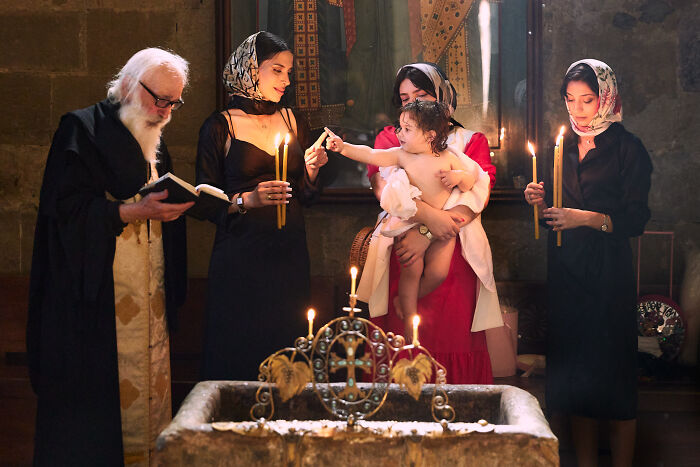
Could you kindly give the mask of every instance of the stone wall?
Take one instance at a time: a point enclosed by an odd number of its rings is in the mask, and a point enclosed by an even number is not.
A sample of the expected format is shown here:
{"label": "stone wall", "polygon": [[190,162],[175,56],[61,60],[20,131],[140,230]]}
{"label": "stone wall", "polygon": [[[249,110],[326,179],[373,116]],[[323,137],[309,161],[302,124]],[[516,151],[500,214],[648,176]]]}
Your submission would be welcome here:
{"label": "stone wall", "polygon": [[[544,132],[553,139],[557,127],[568,120],[565,108],[558,96],[561,80],[569,64],[580,58],[597,58],[609,64],[616,73],[623,103],[623,124],[643,141],[654,163],[650,201],[652,218],[646,230],[674,231],[676,235],[675,276],[679,281],[683,270],[685,253],[690,250],[691,241],[700,246],[700,206],[694,181],[700,173],[700,119],[697,110],[700,105],[700,3],[696,0],[677,1],[647,0],[620,0],[585,2],[569,0],[546,2],[543,8]],[[646,282],[665,283],[668,279],[668,247],[659,239],[649,239],[643,251],[643,276]]]}
{"label": "stone wall", "polygon": [[[0,116],[0,225],[0,274],[27,274],[30,266],[35,218],[43,168],[52,137],[61,115],[71,110],[87,106],[106,97],[106,84],[134,52],[149,46],[161,46],[184,56],[191,63],[191,82],[184,94],[185,106],[176,112],[165,133],[177,172],[187,179],[193,179],[198,127],[215,107],[215,65],[214,0],[164,0],[143,2],[132,0],[27,0],[0,2],[0,106],[3,110]],[[206,271],[207,259],[195,254],[198,241],[210,244],[211,233],[193,222],[190,231],[195,248],[190,249],[194,271]]]}
{"label": "stone wall", "polygon": [[[192,83],[184,95],[186,105],[177,112],[165,132],[178,174],[193,181],[197,134],[200,124],[215,107],[215,85],[214,0],[165,0],[154,2],[103,0],[31,0],[0,3],[0,105],[4,110],[0,116],[0,221],[4,227],[0,235],[0,274],[28,274],[34,223],[43,166],[53,132],[62,113],[94,103],[105,96],[105,84],[134,51],[147,46],[165,46],[186,57],[192,64]],[[641,138],[651,155],[655,168],[650,199],[653,215],[649,228],[677,232],[676,277],[680,279],[684,254],[693,240],[700,244],[700,212],[692,181],[700,172],[700,118],[697,113],[700,103],[700,10],[698,0],[622,0],[594,1],[560,0],[543,3],[544,136],[553,137],[556,128],[567,121],[566,111],[557,94],[566,67],[578,58],[594,57],[609,63],[616,71],[621,90],[626,127]],[[484,214],[484,225],[492,244],[496,277],[500,280],[543,280],[545,275],[545,242],[533,240],[531,210],[523,203],[493,203]],[[347,251],[356,230],[373,222],[378,209],[374,204],[324,205],[307,210],[312,270],[315,276],[339,277],[347,274]],[[214,230],[208,223],[189,221],[190,276],[205,277]],[[656,245],[644,253],[651,271],[648,281],[664,283],[668,250]]]}

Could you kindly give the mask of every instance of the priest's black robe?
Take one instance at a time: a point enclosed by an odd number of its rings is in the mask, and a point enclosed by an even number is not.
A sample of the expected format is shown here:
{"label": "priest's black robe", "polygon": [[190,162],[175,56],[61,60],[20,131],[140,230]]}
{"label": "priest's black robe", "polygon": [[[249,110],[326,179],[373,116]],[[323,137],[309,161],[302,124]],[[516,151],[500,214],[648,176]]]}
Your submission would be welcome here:
{"label": "priest's black robe", "polygon": [[[641,141],[618,123],[613,123],[607,130],[595,137],[595,146],[580,163],[576,135],[571,132],[564,141],[563,162],[563,206],[607,214],[612,222],[612,233],[583,226],[563,231],[561,248],[556,246],[556,233],[550,230],[548,241],[548,283],[549,295],[547,345],[546,402],[548,410],[591,418],[623,420],[635,418],[637,405],[637,348],[636,297],[630,237],[641,235],[650,216],[648,197],[651,182],[652,162]],[[544,180],[547,206],[552,206],[552,164],[550,158]]]}
{"label": "priest's black robe", "polygon": [[[116,239],[125,225],[119,217],[119,202],[134,196],[147,180],[149,170],[138,142],[117,117],[118,105],[105,100],[93,106],[64,115],[55,134],[47,160],[41,190],[32,261],[27,331],[27,346],[31,383],[38,398],[34,465],[123,465],[113,276],[112,272]],[[175,221],[163,223],[163,245],[165,256],[165,283],[167,318],[170,329],[175,325],[176,308],[184,302],[186,287],[186,258],[184,217]],[[163,174],[172,169],[167,148],[162,143],[157,172]]]}

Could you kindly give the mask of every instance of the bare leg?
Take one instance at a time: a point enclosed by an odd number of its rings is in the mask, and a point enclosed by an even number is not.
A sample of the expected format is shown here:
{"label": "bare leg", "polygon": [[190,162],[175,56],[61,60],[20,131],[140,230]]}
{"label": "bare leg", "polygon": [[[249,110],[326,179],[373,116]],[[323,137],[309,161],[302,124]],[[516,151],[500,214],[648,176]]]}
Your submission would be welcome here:
{"label": "bare leg", "polygon": [[424,261],[422,257],[413,263],[412,265],[402,268],[399,280],[398,295],[398,301],[401,309],[396,311],[398,315],[405,319],[410,319],[417,311],[417,306],[418,290],[421,277],[423,271]]}
{"label": "bare leg", "polygon": [[598,420],[585,417],[573,416],[572,414],[571,419],[572,435],[577,461],[578,467],[593,467],[597,466],[598,456]]}
{"label": "bare leg", "polygon": [[417,312],[418,290],[424,264],[423,257],[415,261],[412,265],[402,268],[399,280],[398,294],[397,298],[394,302],[397,315],[404,320],[404,336],[408,340],[412,318]]}
{"label": "bare leg", "polygon": [[422,297],[430,293],[438,287],[447,277],[452,259],[456,242],[456,237],[448,240],[434,240],[426,251],[424,261],[423,276],[420,281],[420,286],[418,292],[418,298]]}
{"label": "bare leg", "polygon": [[618,467],[625,467],[633,465],[636,429],[636,419],[630,420],[610,420],[610,442],[613,466]]}

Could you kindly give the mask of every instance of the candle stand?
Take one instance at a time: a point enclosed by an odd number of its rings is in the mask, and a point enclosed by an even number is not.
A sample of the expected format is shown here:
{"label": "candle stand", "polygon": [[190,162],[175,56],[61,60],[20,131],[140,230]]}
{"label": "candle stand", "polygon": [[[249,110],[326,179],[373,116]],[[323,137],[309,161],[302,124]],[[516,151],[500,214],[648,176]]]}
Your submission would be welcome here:
{"label": "candle stand", "polygon": [[[309,382],[325,409],[336,418],[344,421],[352,427],[356,421],[368,418],[380,410],[385,401],[392,381],[404,388],[417,401],[423,385],[431,380],[434,374],[435,383],[430,406],[432,418],[446,429],[455,418],[455,411],[448,403],[448,397],[443,387],[446,383],[446,370],[422,345],[406,344],[403,336],[385,332],[370,320],[356,316],[360,309],[356,308],[357,296],[351,293],[348,307],[342,308],[348,315],[336,318],[321,327],[311,339],[304,337],[297,338],[293,347],[284,348],[267,357],[259,366],[259,379],[262,383],[256,393],[256,402],[250,410],[250,416],[254,421],[263,422],[274,417],[274,399],[271,393],[273,383],[277,388],[283,403],[302,392]],[[331,375],[341,371],[345,371],[345,384],[331,384]],[[362,374],[367,375],[370,385],[357,386]],[[364,356],[358,356],[359,349],[364,349]]]}

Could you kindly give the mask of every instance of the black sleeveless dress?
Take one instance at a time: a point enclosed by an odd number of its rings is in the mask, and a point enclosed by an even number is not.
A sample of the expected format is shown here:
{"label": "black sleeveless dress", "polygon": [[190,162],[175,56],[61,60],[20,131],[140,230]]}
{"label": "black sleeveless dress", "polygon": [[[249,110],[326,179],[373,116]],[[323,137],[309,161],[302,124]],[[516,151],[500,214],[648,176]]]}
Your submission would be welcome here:
{"label": "black sleeveless dress", "polygon": [[[258,380],[258,365],[269,355],[284,347],[293,346],[296,337],[306,334],[306,310],[309,306],[310,281],[309,262],[302,206],[314,198],[318,191],[308,178],[305,168],[302,145],[290,128],[291,137],[288,153],[288,179],[293,191],[287,208],[286,225],[279,231],[277,227],[277,211],[275,206],[250,209],[244,214],[223,212],[211,220],[218,225],[209,267],[204,349],[202,367],[202,378],[210,380]],[[275,158],[263,150],[228,133],[228,121],[218,112],[207,118],[200,131],[197,160],[197,183],[207,183],[222,188],[228,195],[253,190],[258,183],[275,179]],[[223,151],[228,137],[232,137],[230,148],[225,157]]]}

